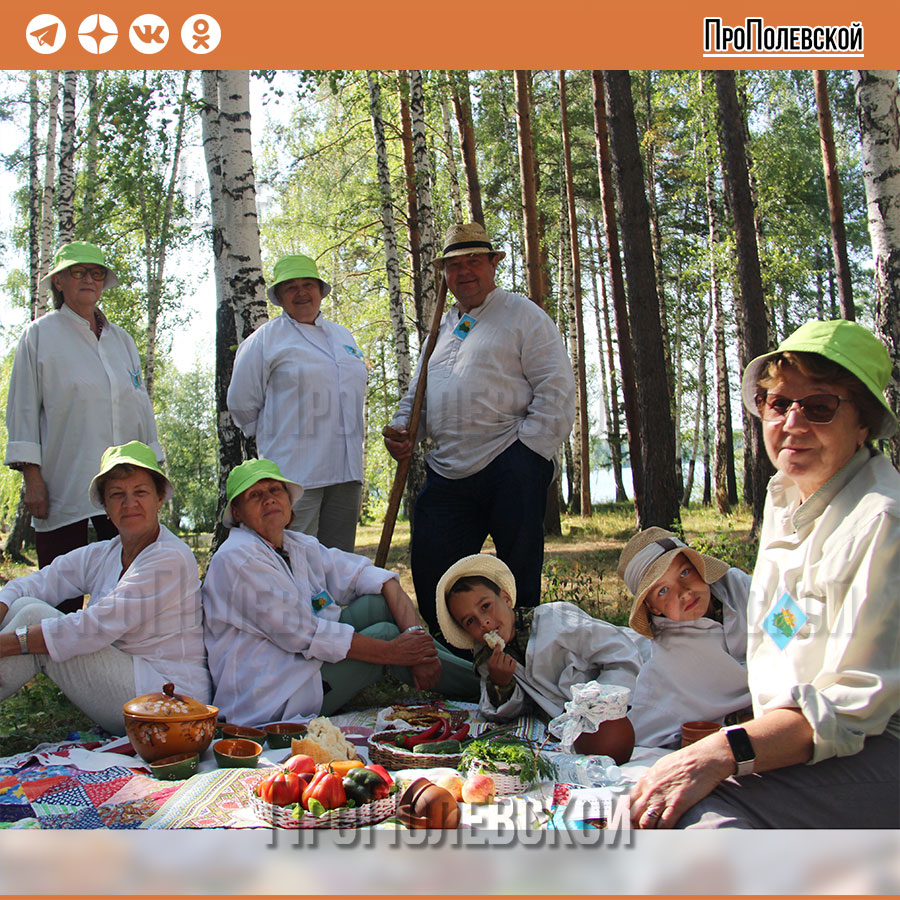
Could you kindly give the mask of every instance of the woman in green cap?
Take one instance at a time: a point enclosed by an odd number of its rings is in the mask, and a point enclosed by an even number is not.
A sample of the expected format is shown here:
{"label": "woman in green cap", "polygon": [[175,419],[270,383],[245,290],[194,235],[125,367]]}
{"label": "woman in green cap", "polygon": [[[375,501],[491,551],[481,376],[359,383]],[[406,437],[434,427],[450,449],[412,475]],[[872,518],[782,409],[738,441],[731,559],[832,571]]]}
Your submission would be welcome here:
{"label": "woman in green cap", "polygon": [[748,605],[747,667],[754,719],[741,726],[729,727],[657,762],[638,782],[632,794],[632,820],[641,827],[900,828],[900,591],[900,474],[872,443],[894,433],[898,420],[883,395],[892,371],[888,350],[870,331],[851,321],[808,322],[783,341],[777,350],[754,359],[745,369],[741,392],[748,411],[761,418],[766,451],[778,471],[770,482]]}
{"label": "woman in green cap", "polygon": [[268,294],[270,301],[283,307],[285,313],[265,324],[239,345],[226,401],[234,421],[248,437],[256,437],[258,456],[273,460],[290,479],[305,486],[291,528],[314,536],[326,546],[353,552],[360,507],[363,478],[363,412],[367,375],[363,356],[349,330],[324,318],[320,310],[323,298],[331,292],[331,285],[320,278],[315,262],[305,255],[290,255],[277,260]]}
{"label": "woman in green cap", "polygon": [[[106,449],[98,472],[90,484],[89,499],[96,508],[104,509],[119,533],[114,539],[89,544],[56,558],[49,566],[9,583],[0,592],[0,701],[43,671],[87,716],[113,734],[124,734],[123,704],[138,695],[159,691],[164,682],[174,682],[178,691],[206,703],[212,694],[203,641],[200,587],[196,562],[188,546],[158,522],[160,505],[173,494],[171,484],[159,468],[152,448],[135,441]],[[91,594],[88,606],[66,616],[57,611],[61,601],[75,593]]]}
{"label": "woman in green cap", "polygon": [[316,538],[286,529],[304,488],[284,476],[276,464],[263,458],[244,462],[229,473],[223,522],[232,531],[211,560],[203,586],[204,622],[209,665],[215,687],[215,704],[230,722],[252,725],[333,713],[390,667],[398,677],[423,689],[433,688],[461,699],[477,699],[479,682],[470,665],[433,642],[394,572],[374,566],[366,557],[323,546]]}
{"label": "woman in green cap", "polygon": [[[90,506],[87,488],[106,447],[137,439],[151,446],[159,462],[165,458],[158,440],[152,405],[144,387],[140,357],[131,335],[109,321],[97,306],[103,291],[119,283],[98,246],[79,240],[62,247],[56,254],[53,267],[41,284],[51,288],[55,309],[32,322],[24,331],[16,351],[7,402],[8,441],[5,463],[23,472],[25,503],[33,518],[39,566],[47,566],[55,557],[88,543],[88,519],[92,520],[99,539],[109,539],[116,534],[107,517]],[[80,608],[82,597],[71,597],[59,607],[66,613]]]}

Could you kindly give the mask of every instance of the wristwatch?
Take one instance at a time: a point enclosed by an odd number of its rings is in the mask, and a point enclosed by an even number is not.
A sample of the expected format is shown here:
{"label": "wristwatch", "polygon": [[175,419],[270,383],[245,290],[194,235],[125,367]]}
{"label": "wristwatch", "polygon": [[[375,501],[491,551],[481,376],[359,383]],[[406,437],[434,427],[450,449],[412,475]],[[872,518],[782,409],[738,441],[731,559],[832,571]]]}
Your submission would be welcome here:
{"label": "wristwatch", "polygon": [[28,626],[20,626],[15,629],[15,634],[18,640],[21,654],[25,655],[29,653],[27,642]]}
{"label": "wristwatch", "polygon": [[740,726],[731,726],[721,729],[728,742],[736,764],[735,776],[739,777],[750,774],[754,771],[755,762],[756,758],[752,743],[745,729]]}
{"label": "wristwatch", "polygon": [[421,625],[418,624],[407,627],[402,633],[427,633],[427,629]]}

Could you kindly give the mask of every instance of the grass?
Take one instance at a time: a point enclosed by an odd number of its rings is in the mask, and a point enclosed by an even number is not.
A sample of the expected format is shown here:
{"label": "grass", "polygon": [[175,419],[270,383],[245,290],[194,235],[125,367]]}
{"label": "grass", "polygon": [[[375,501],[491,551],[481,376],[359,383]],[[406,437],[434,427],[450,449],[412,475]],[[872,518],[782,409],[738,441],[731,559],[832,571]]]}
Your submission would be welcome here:
{"label": "grass", "polygon": [[[564,516],[562,523],[563,535],[546,539],[543,581],[543,602],[566,600],[577,604],[593,615],[618,624],[627,622],[631,598],[615,571],[621,550],[636,529],[632,503],[595,505],[592,517]],[[92,723],[69,702],[48,679],[40,675],[15,695],[0,703],[0,757],[33,748],[37,743],[61,741],[71,731],[90,731]],[[687,541],[698,550],[713,554],[731,564],[752,572],[757,546],[749,539],[752,516],[744,507],[725,517],[708,508],[694,507],[682,511],[682,524]],[[413,688],[388,677],[359,694],[350,704],[357,706],[381,706],[414,696]],[[412,594],[412,582],[409,564],[409,523],[397,522],[386,567],[398,572],[405,588]],[[360,526],[356,551],[374,559],[382,530],[379,523]],[[209,536],[190,536],[188,540],[203,572],[208,562]],[[33,567],[0,559],[0,579],[4,582],[33,571]],[[494,549],[489,542],[485,549],[489,552]]]}

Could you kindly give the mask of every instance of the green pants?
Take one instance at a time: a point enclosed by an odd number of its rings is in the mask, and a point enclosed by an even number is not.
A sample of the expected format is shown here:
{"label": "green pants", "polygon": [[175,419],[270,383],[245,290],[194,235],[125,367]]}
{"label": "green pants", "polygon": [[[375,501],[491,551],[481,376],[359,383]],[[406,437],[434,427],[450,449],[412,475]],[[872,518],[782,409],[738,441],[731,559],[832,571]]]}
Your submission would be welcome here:
{"label": "green pants", "polygon": [[[408,667],[383,665],[348,659],[335,663],[323,663],[321,670],[322,679],[330,688],[325,694],[321,711],[323,715],[332,715],[364,688],[380,680],[388,669],[404,683],[413,684],[412,674]],[[380,640],[389,641],[399,634],[399,630],[382,595],[371,594],[362,596],[341,611],[340,621],[353,627],[356,632]],[[446,696],[461,700],[478,702],[480,689],[480,681],[471,664],[455,655],[439,643],[435,642],[442,669],[441,679],[433,690]]]}

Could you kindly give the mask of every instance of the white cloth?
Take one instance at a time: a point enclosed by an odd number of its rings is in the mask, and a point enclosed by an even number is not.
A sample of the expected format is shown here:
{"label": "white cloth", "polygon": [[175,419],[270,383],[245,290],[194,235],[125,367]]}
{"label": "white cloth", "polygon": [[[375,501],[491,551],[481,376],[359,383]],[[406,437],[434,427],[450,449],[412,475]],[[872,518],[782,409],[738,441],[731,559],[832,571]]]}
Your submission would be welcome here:
{"label": "white cloth", "polygon": [[53,607],[72,595],[91,594],[88,606],[74,613],[43,621],[42,628],[50,659],[58,663],[111,646],[133,657],[135,689],[138,695],[160,691],[164,682],[172,681],[180,691],[204,703],[210,702],[211,684],[205,661],[202,627],[200,585],[196,561],[187,545],[161,525],[158,538],[140,553],[122,575],[121,538],[95,542],[56,558],[50,565],[30,575],[13,580],[0,591],[0,601],[8,606],[20,596],[37,597]]}
{"label": "white cloth", "polygon": [[247,436],[256,436],[258,455],[276,462],[284,475],[309,489],[346,482],[363,482],[363,412],[367,375],[366,365],[350,331],[319,316],[314,324],[300,324],[284,313],[260,327],[238,346],[226,402],[235,422]]}
{"label": "white cloth", "polygon": [[[748,672],[755,716],[776,708],[798,708],[813,728],[814,751],[810,763],[860,752],[866,737],[884,732],[900,736],[900,475],[887,458],[864,447],[826,484],[802,504],[796,485],[781,472],[769,482],[758,556],[748,601]],[[807,619],[803,625],[794,611],[797,629],[782,650],[763,624],[787,594]]]}
{"label": "white cloth", "polygon": [[727,714],[749,707],[751,703],[747,680],[746,657],[747,600],[751,577],[738,568],[731,568],[724,577],[709,585],[712,595],[722,603],[723,623],[704,617],[691,621],[677,622],[657,615],[650,618],[656,633],[651,642],[651,657],[640,669],[629,715],[635,730],[636,743],[642,746],[658,747],[679,740],[681,723],[698,720],[722,722]]}
{"label": "white cloth", "polygon": [[[480,471],[518,439],[545,459],[552,459],[573,426],[575,389],[572,367],[559,331],[546,313],[528,298],[496,288],[468,316],[477,320],[463,339],[454,334],[462,319],[459,307],[454,305],[444,316],[430,363],[418,435],[431,437],[437,446],[425,457],[433,470],[446,478],[461,479]],[[394,427],[407,427],[421,366],[421,357],[416,372],[392,420]]]}
{"label": "white cloth", "polygon": [[528,696],[551,718],[561,715],[565,704],[571,697],[571,686],[591,681],[633,689],[639,669],[639,655],[637,647],[620,629],[610,623],[594,618],[580,608],[568,602],[550,602],[535,608],[525,655],[525,667],[517,663],[515,675],[516,686],[511,696],[497,708],[488,695],[486,684],[489,678],[486,661],[478,666],[478,672],[481,678],[481,695],[479,707],[485,717],[492,720],[508,720],[519,715]]}
{"label": "white cloth", "polygon": [[[231,532],[210,563],[203,588],[205,631],[209,662],[215,688],[214,703],[228,720],[236,724],[257,724],[310,717],[319,713],[323,696],[320,668],[323,662],[337,662],[346,658],[354,632],[353,626],[338,621],[342,608],[363,594],[378,593],[394,573],[374,566],[368,558],[321,545],[314,537],[285,530],[282,545],[290,560],[290,568],[273,547],[254,531],[242,525]],[[316,612],[312,599],[325,590],[332,601]]]}
{"label": "white cloth", "polygon": [[152,406],[143,383],[141,363],[133,338],[123,329],[105,320],[99,342],[86,320],[64,305],[29,324],[22,336],[16,350],[7,403],[8,442],[5,463],[37,463],[49,491],[50,507],[47,519],[32,519],[36,531],[49,531],[99,514],[88,498],[89,484],[98,471],[101,457],[107,447],[137,440],[148,444],[162,463],[164,455],[158,439]]}

